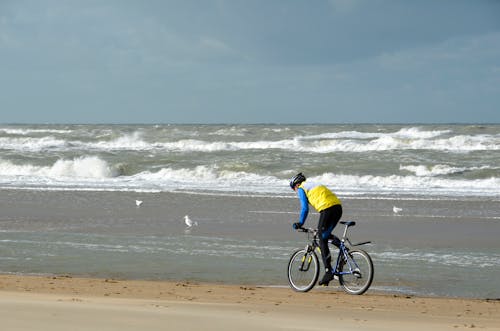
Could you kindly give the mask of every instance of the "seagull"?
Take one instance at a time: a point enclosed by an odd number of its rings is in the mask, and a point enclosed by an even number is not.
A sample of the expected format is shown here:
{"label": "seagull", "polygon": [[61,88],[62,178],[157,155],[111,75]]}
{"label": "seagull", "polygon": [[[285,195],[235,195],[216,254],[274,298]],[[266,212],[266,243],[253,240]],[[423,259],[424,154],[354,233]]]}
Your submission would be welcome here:
{"label": "seagull", "polygon": [[136,206],[139,207],[142,205],[143,201],[139,200],[135,200]]}
{"label": "seagull", "polygon": [[403,209],[395,206],[393,206],[393,210],[394,214],[396,214],[400,213]]}
{"label": "seagull", "polygon": [[192,228],[193,226],[197,226],[198,224],[195,220],[194,222],[188,217],[190,216],[186,215],[184,217],[185,223],[187,226],[187,228]]}

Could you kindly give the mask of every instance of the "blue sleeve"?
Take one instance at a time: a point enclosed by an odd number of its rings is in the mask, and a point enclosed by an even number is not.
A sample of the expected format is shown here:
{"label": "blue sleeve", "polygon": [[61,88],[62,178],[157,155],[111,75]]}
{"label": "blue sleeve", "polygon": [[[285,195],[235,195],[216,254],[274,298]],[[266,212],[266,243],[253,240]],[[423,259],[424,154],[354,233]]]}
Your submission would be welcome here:
{"label": "blue sleeve", "polygon": [[299,222],[302,226],[304,224],[308,215],[309,209],[309,203],[306,195],[304,190],[300,187],[297,191],[298,196],[301,203],[301,210],[300,215]]}

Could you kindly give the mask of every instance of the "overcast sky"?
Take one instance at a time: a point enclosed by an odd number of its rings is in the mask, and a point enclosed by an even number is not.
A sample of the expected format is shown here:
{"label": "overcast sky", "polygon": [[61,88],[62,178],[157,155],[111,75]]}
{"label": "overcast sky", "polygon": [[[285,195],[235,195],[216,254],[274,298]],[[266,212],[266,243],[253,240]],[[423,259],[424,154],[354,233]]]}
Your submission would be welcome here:
{"label": "overcast sky", "polygon": [[500,0],[410,0],[406,1],[374,0],[167,0],[130,1],[118,0],[0,0],[0,123],[373,123],[401,123],[500,122]]}

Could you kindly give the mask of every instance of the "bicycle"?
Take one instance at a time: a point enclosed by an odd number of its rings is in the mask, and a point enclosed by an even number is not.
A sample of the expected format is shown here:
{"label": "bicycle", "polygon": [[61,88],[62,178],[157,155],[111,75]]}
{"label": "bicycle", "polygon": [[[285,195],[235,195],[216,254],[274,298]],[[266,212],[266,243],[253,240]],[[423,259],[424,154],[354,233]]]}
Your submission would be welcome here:
{"label": "bicycle", "polygon": [[[340,243],[334,274],[342,287],[347,293],[355,295],[360,295],[366,292],[372,283],[374,274],[374,269],[372,260],[369,254],[365,251],[354,247],[372,243],[368,241],[352,244],[346,235],[349,227],[353,226],[357,223],[353,221],[340,221],[345,227]],[[318,280],[320,268],[319,261],[316,250],[320,253],[318,233],[317,229],[307,228],[300,228],[299,231],[307,233],[308,235],[312,233],[312,241],[305,248],[295,251],[292,255],[288,263],[288,280],[290,285],[295,291],[302,292],[307,292],[313,288]],[[332,237],[328,241],[332,246]],[[349,247],[345,246],[347,241]]]}

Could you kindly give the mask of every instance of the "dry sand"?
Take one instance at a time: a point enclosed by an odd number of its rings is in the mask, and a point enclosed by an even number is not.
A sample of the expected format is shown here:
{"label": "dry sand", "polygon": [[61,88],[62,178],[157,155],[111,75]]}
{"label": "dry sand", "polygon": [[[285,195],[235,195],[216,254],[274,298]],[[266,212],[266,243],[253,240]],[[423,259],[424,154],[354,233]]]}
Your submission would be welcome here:
{"label": "dry sand", "polygon": [[500,300],[483,300],[440,298],[429,298],[376,294],[369,293],[362,296],[352,296],[326,288],[316,289],[308,293],[297,293],[287,288],[278,288],[178,282],[76,278],[67,276],[43,277],[0,275],[0,312],[1,330],[11,331],[18,330],[180,330],[345,330],[458,330],[465,329],[500,330]]}

